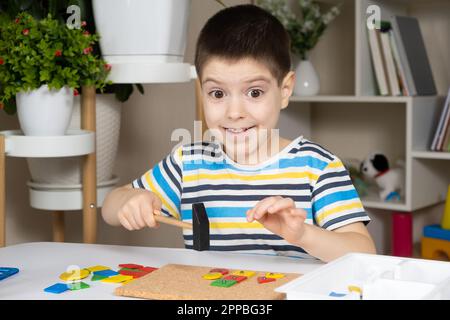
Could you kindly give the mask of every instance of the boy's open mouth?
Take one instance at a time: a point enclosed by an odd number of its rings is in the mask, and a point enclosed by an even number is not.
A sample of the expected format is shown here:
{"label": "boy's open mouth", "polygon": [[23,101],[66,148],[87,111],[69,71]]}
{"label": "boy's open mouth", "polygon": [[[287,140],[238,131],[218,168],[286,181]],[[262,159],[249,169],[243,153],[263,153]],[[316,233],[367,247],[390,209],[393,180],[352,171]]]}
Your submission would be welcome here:
{"label": "boy's open mouth", "polygon": [[238,134],[243,133],[255,127],[256,126],[253,126],[249,127],[235,128],[231,128],[223,127],[223,128],[227,133]]}

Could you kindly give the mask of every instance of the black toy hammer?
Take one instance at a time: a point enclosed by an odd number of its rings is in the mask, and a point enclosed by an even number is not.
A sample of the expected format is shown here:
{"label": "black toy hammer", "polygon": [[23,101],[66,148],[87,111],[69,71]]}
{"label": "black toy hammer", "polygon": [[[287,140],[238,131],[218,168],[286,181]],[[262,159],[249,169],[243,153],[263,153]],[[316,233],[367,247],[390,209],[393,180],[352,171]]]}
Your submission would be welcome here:
{"label": "black toy hammer", "polygon": [[164,216],[159,211],[155,210],[154,216],[156,221],[163,223],[172,225],[183,228],[192,229],[193,231],[193,249],[199,251],[209,250],[210,246],[210,229],[209,220],[203,203],[195,203],[192,207],[192,224]]}

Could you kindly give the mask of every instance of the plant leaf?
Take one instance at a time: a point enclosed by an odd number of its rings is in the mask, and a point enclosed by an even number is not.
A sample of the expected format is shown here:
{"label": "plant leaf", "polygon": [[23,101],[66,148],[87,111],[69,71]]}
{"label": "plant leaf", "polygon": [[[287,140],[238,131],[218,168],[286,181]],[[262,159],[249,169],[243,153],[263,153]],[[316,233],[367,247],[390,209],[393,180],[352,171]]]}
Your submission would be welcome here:
{"label": "plant leaf", "polygon": [[115,89],[115,95],[118,100],[122,102],[124,102],[128,100],[133,91],[133,86],[130,84],[116,84],[114,85]]}
{"label": "plant leaf", "polygon": [[143,95],[144,95],[144,89],[142,85],[143,84],[137,83],[139,84],[135,84],[135,85],[140,93]]}

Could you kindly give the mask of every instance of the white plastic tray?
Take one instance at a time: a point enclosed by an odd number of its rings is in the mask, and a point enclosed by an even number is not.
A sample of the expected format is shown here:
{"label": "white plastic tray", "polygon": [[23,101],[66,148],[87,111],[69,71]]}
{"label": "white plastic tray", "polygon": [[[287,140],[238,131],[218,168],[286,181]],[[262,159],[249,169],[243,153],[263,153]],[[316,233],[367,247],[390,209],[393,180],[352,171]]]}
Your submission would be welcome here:
{"label": "white plastic tray", "polygon": [[[346,255],[276,289],[277,292],[285,292],[288,300],[317,299],[349,300],[360,299],[364,300],[431,299],[450,299],[450,262],[437,261],[376,255],[351,253]],[[361,288],[362,294],[349,290],[349,285]],[[330,295],[332,292],[345,295],[338,297]]]}

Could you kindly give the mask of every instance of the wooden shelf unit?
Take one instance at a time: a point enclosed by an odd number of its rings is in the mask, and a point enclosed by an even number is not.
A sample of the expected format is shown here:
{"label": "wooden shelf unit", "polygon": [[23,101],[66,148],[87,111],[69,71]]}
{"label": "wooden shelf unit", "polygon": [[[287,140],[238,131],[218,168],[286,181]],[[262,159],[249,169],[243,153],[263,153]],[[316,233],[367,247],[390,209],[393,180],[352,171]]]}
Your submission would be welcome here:
{"label": "wooden shelf unit", "polygon": [[[450,2],[443,0],[410,0],[328,0],[323,2],[325,6],[341,3],[341,14],[330,25],[316,47],[311,53],[310,58],[318,73],[321,86],[320,94],[315,96],[292,96],[290,108],[297,108],[302,115],[301,129],[315,142],[327,147],[342,159],[363,159],[372,151],[384,151],[391,161],[391,166],[395,166],[394,160],[403,159],[405,167],[405,198],[400,202],[382,202],[375,193],[361,199],[366,208],[381,209],[392,212],[393,223],[399,223],[407,238],[399,238],[393,233],[393,255],[412,256],[412,212],[443,202],[450,182],[450,152],[430,152],[429,148],[443,105],[448,86],[448,68],[450,53],[450,15]],[[370,4],[380,6],[382,20],[388,20],[391,15],[403,15],[416,16],[419,20],[438,92],[437,96],[378,96],[366,30],[366,20],[370,15],[365,11]]]}

